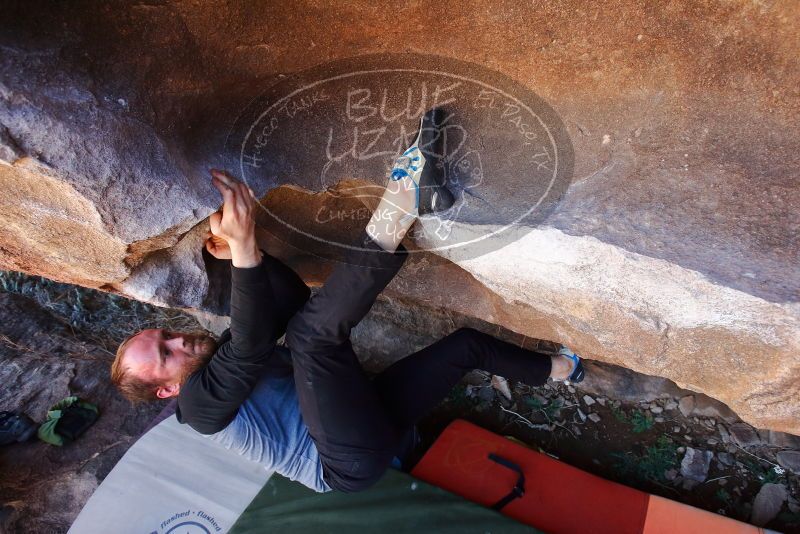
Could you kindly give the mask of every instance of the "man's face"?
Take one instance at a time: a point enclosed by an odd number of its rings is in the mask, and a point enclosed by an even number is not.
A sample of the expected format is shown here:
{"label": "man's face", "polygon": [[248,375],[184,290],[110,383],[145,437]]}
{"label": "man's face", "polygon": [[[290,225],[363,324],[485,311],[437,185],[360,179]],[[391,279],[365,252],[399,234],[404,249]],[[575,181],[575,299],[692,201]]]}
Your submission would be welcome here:
{"label": "man's face", "polygon": [[121,363],[132,373],[141,379],[160,383],[164,385],[158,388],[157,394],[161,399],[178,395],[182,383],[194,372],[207,364],[216,350],[216,342],[212,337],[202,334],[193,334],[174,332],[162,329],[148,329],[139,333],[129,342]]}

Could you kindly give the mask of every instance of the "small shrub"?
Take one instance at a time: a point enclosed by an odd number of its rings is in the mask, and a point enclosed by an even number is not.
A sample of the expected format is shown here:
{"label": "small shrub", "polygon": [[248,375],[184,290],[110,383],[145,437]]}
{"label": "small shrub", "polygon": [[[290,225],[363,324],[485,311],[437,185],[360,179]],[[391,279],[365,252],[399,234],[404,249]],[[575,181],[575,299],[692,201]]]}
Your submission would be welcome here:
{"label": "small shrub", "polygon": [[715,494],[715,498],[717,499],[727,506],[732,502],[732,495],[723,488],[719,488]]}
{"label": "small shrub", "polygon": [[677,465],[677,446],[667,435],[661,435],[655,444],[645,448],[644,453],[640,455],[632,453],[618,453],[611,455],[619,461],[615,467],[621,474],[633,477],[641,481],[660,483],[667,482],[663,473]]}
{"label": "small shrub", "polygon": [[612,415],[619,421],[623,423],[628,423],[629,419],[625,411],[619,407],[612,405],[611,408]]}
{"label": "small shrub", "polygon": [[533,397],[526,397],[524,400],[525,404],[532,410],[540,410],[544,408],[546,404],[541,401],[537,398]]}
{"label": "small shrub", "polygon": [[556,419],[559,411],[563,406],[564,400],[557,398],[548,404],[544,409],[544,411],[548,419]]}
{"label": "small shrub", "polygon": [[636,410],[633,414],[631,418],[631,423],[633,427],[633,433],[640,433],[644,432],[648,430],[654,426],[654,419],[650,414],[646,414],[639,410]]}
{"label": "small shrub", "polygon": [[764,484],[769,483],[779,483],[782,477],[771,467],[764,467],[754,459],[747,458],[743,460],[743,462],[749,471],[758,478],[758,480]]}
{"label": "small shrub", "polygon": [[524,403],[533,411],[540,411],[550,420],[558,418],[558,411],[562,408],[564,403],[563,399],[558,398],[551,402],[547,403],[543,402],[537,398],[533,397],[526,397]]}

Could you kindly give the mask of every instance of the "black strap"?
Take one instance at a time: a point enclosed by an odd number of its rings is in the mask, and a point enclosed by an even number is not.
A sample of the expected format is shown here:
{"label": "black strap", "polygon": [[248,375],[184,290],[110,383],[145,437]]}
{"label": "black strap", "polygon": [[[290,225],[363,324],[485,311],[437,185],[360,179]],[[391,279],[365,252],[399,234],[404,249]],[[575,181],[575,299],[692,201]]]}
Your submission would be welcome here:
{"label": "black strap", "polygon": [[493,453],[489,453],[488,458],[493,461],[505,467],[514,471],[518,474],[518,478],[514,487],[510,493],[495,503],[492,507],[493,510],[499,511],[512,501],[525,495],[525,477],[521,468],[517,465]]}

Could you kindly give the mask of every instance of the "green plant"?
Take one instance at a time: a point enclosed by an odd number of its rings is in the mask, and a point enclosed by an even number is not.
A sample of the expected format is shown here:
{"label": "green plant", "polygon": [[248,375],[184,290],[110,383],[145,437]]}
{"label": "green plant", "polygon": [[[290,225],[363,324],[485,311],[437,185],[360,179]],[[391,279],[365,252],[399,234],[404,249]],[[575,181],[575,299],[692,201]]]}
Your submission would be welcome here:
{"label": "green plant", "polygon": [[661,483],[666,481],[664,473],[676,465],[677,461],[677,446],[667,435],[662,435],[657,440],[655,444],[645,448],[643,453],[639,455],[632,453],[618,453],[611,455],[619,460],[615,467],[621,474],[635,477],[641,481],[647,481]]}
{"label": "green plant", "polygon": [[743,462],[747,468],[758,480],[764,484],[769,483],[776,483],[780,481],[781,477],[772,467],[765,468],[759,463],[753,459],[748,458],[743,460]]}
{"label": "green plant", "polygon": [[633,414],[631,418],[631,423],[633,426],[633,433],[641,433],[646,431],[653,427],[654,423],[654,419],[650,414],[646,414],[639,410],[636,410]]}
{"label": "green plant", "polygon": [[525,397],[524,400],[525,404],[532,410],[540,410],[542,409],[547,405],[538,398],[534,397]]}
{"label": "green plant", "polygon": [[640,410],[634,410],[630,416],[623,410],[620,407],[612,405],[610,409],[614,417],[620,422],[633,425],[633,433],[641,433],[646,431],[653,427],[655,422],[653,417],[649,414],[645,413]]}
{"label": "green plant", "polygon": [[533,397],[525,397],[525,404],[533,411],[540,411],[550,420],[557,418],[557,413],[563,406],[564,401],[560,397],[551,402],[542,402],[539,398]]}
{"label": "green plant", "polygon": [[628,423],[629,419],[625,411],[618,406],[612,405],[611,408],[612,415],[619,421],[624,423]]}
{"label": "green plant", "polygon": [[480,412],[484,411],[491,406],[490,402],[482,400],[475,392],[475,388],[470,391],[473,386],[468,386],[462,383],[453,386],[448,395],[443,402],[451,405],[454,410],[461,412],[468,412],[474,409]]}
{"label": "green plant", "polygon": [[545,414],[548,418],[552,420],[557,418],[557,413],[563,406],[564,401],[560,397],[551,402],[546,406],[544,410]]}
{"label": "green plant", "polygon": [[677,464],[677,446],[668,436],[662,435],[658,439],[654,445],[647,447],[641,463],[641,471],[647,478],[655,480],[664,480],[664,473]]}

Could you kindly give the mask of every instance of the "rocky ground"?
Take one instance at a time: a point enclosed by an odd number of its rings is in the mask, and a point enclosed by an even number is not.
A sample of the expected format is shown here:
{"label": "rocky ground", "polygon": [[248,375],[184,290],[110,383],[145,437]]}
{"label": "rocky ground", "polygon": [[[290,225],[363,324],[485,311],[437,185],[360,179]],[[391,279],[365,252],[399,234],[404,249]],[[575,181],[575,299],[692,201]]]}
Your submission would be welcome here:
{"label": "rocky ground", "polygon": [[[756,429],[740,421],[726,406],[703,395],[680,389],[666,379],[646,376],[616,366],[587,362],[587,379],[578,386],[554,384],[533,388],[476,372],[463,381],[424,423],[427,437],[456,417],[465,418],[501,434],[513,436],[569,463],[609,479],[736,518],[786,532],[800,531],[800,437]],[[197,327],[195,321],[177,311],[156,308],[111,295],[11,273],[0,274],[0,379],[6,386],[0,393],[0,410],[19,409],[41,422],[48,407],[72,392],[100,405],[101,419],[78,441],[60,449],[37,441],[0,447],[0,532],[65,532],[85,501],[161,408],[158,404],[133,408],[110,387],[107,377],[115,346],[128,334],[142,327],[165,325],[176,329]],[[368,354],[364,361],[375,369],[392,357],[370,349],[365,339],[410,338],[393,325],[392,317],[407,326],[410,318],[394,303],[381,300],[355,334],[357,348]],[[445,328],[429,315],[427,320],[432,330],[412,343],[425,344],[433,331]],[[556,351],[555,344],[527,339],[543,351]]]}
{"label": "rocky ground", "polygon": [[758,430],[742,422],[724,405],[703,395],[679,389],[673,384],[608,365],[588,363],[586,380],[578,386],[550,383],[537,389],[519,383],[511,387],[505,380],[477,372],[453,391],[450,396],[425,423],[426,434],[432,435],[455,417],[464,418],[501,434],[512,436],[552,456],[608,479],[652,493],[731,517],[784,532],[800,532],[800,438],[784,433]]}
{"label": "rocky ground", "polygon": [[0,273],[0,392],[0,410],[21,411],[38,423],[44,422],[49,406],[70,395],[76,395],[99,406],[100,418],[86,433],[73,443],[58,448],[35,439],[29,442],[0,446],[0,533],[61,533],[66,531],[90,495],[162,407],[158,403],[134,407],[118,395],[109,382],[109,368],[118,342],[141,325],[171,324],[176,327],[194,324],[191,319],[169,310],[162,310],[97,292],[10,273]]}

